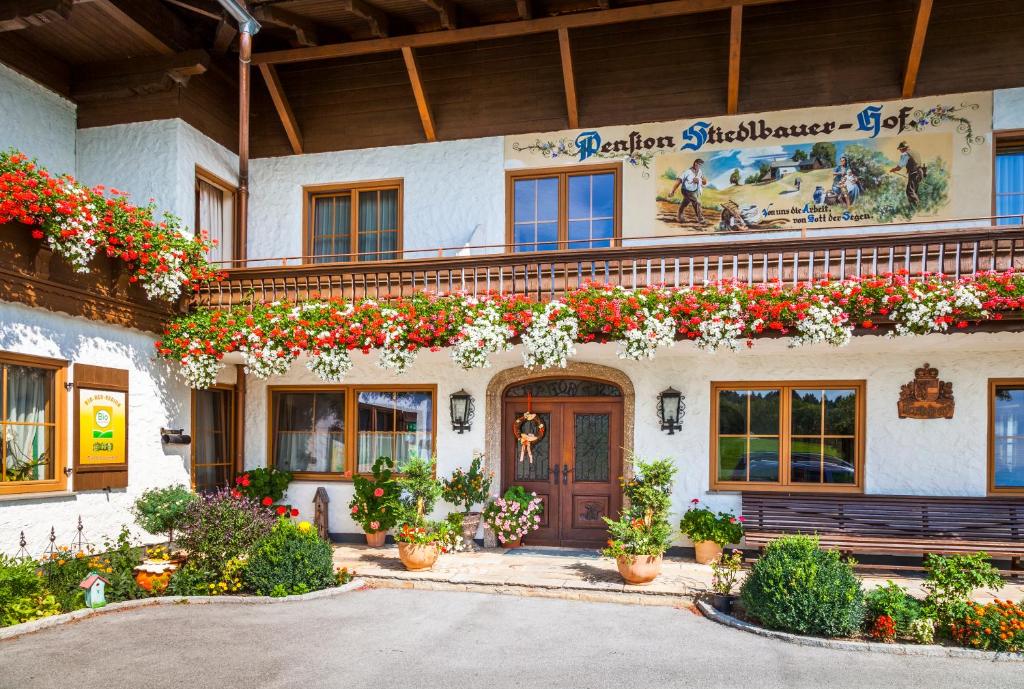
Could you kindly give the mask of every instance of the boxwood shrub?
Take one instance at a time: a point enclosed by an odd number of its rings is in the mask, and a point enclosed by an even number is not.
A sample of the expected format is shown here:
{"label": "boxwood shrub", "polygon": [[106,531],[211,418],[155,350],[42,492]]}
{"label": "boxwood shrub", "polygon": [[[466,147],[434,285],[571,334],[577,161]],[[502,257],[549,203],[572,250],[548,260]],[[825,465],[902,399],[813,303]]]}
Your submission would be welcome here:
{"label": "boxwood shrub", "polygon": [[816,538],[805,536],[787,536],[771,542],[754,565],[741,590],[741,598],[748,613],[766,627],[795,633],[832,637],[852,635],[860,628],[864,606],[864,594],[850,564],[835,551],[821,549]]}
{"label": "boxwood shrub", "polygon": [[304,593],[329,587],[337,584],[330,544],[320,538],[307,521],[297,525],[286,519],[280,519],[270,534],[257,543],[250,555],[245,570],[244,577],[247,587],[259,595],[281,596]]}

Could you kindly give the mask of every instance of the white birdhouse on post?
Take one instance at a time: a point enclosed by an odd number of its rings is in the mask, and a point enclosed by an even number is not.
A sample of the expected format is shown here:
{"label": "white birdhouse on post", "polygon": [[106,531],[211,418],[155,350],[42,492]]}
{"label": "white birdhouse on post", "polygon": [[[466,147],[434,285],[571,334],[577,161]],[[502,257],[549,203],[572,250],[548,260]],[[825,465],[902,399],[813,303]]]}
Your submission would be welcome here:
{"label": "white birdhouse on post", "polygon": [[85,607],[92,608],[102,607],[106,604],[105,597],[105,586],[110,582],[96,572],[91,572],[78,586],[85,590]]}

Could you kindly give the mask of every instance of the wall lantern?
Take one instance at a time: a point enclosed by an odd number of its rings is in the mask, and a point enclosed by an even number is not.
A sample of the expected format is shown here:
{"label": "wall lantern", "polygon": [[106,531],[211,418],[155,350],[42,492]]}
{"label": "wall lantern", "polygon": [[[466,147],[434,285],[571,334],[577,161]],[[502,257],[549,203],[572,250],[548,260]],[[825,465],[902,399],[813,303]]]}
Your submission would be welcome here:
{"label": "wall lantern", "polygon": [[160,428],[162,444],[181,445],[187,445],[191,444],[192,439],[190,435],[184,433],[184,430],[179,428],[178,429]]}
{"label": "wall lantern", "polygon": [[683,395],[678,391],[670,387],[659,393],[658,398],[657,409],[662,431],[667,430],[669,435],[674,434],[676,430],[681,430],[681,419],[685,412],[685,405],[683,401]]}
{"label": "wall lantern", "polygon": [[458,390],[460,391],[450,394],[450,411],[453,430],[461,434],[471,429],[471,424],[475,411],[472,395],[463,389]]}

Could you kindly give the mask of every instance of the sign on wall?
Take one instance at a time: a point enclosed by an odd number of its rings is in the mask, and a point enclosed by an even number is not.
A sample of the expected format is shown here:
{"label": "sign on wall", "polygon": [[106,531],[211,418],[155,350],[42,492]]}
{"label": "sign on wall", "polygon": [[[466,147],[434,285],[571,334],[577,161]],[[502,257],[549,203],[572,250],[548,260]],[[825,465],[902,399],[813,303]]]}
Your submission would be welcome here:
{"label": "sign on wall", "polygon": [[688,120],[663,123],[505,137],[506,168],[623,162],[623,236],[665,235],[745,229],[785,229],[806,226],[852,226],[983,217],[991,214],[991,143],[992,99],[990,91],[917,99]]}
{"label": "sign on wall", "polygon": [[119,391],[101,390],[82,388],[79,391],[79,463],[84,466],[95,465],[122,464],[127,461],[126,448],[126,403],[127,393]]}

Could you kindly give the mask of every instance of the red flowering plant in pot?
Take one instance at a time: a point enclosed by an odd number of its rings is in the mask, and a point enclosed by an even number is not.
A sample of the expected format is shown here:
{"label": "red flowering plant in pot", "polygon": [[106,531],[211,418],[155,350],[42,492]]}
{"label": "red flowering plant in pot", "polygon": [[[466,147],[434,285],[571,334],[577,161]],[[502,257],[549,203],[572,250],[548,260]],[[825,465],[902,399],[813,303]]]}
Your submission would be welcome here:
{"label": "red flowering plant in pot", "polygon": [[680,523],[680,529],[694,544],[697,562],[701,564],[710,564],[722,558],[724,546],[739,543],[743,536],[743,517],[726,512],[714,512],[708,508],[700,506],[700,499],[693,498],[690,507],[684,515]]}
{"label": "red flowering plant in pot", "polygon": [[366,535],[367,544],[373,547],[381,547],[385,542],[387,531],[396,525],[402,514],[401,489],[394,475],[395,464],[391,458],[382,456],[376,459],[371,469],[371,476],[357,475],[353,478],[354,494],[349,506],[353,520],[361,525]]}
{"label": "red flowering plant in pot", "polygon": [[281,502],[285,496],[293,475],[290,472],[279,470],[273,467],[252,469],[237,475],[231,493],[235,497],[247,497],[278,516],[286,516],[295,517],[299,516],[299,510],[285,503]]}

